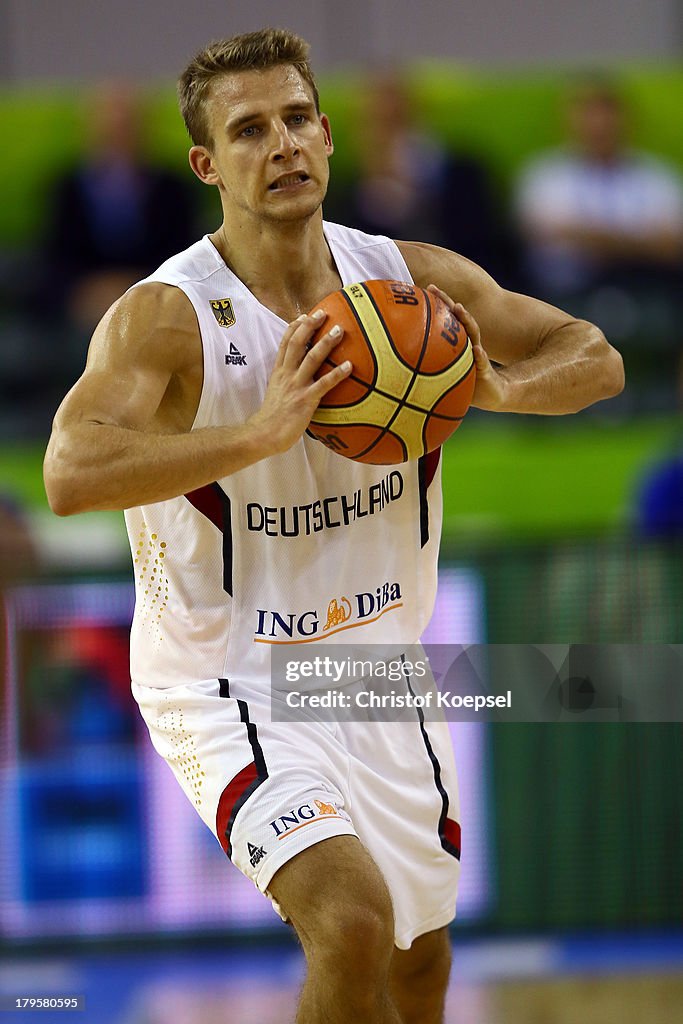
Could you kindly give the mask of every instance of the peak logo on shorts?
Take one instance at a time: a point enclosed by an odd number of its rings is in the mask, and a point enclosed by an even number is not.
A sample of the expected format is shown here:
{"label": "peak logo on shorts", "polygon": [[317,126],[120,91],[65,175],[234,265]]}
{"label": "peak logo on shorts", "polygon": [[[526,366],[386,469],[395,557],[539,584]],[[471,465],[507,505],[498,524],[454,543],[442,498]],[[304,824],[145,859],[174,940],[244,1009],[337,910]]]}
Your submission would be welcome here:
{"label": "peak logo on shorts", "polygon": [[312,642],[344,629],[354,628],[372,622],[386,613],[402,607],[402,592],[399,582],[385,582],[373,592],[362,592],[355,594],[352,601],[344,596],[332,598],[327,604],[325,614],[321,614],[316,608],[299,612],[285,612],[278,610],[257,609],[257,618],[254,641],[267,644]]}
{"label": "peak logo on shorts", "polygon": [[264,846],[257,846],[249,842],[247,843],[250,862],[251,866],[255,868],[265,856],[266,852]]}
{"label": "peak logo on shorts", "polygon": [[305,803],[297,807],[292,808],[286,813],[268,823],[279,841],[295,831],[319,819],[332,817],[350,821],[350,817],[344,809],[339,807],[334,803],[328,803],[315,799],[314,801]]}

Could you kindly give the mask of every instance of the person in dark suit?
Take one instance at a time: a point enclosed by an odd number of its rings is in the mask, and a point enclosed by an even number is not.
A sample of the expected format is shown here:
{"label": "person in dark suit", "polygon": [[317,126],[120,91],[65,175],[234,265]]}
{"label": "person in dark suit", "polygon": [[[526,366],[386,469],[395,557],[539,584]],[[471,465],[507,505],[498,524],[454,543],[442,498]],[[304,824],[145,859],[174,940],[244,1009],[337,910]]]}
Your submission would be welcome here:
{"label": "person in dark suit", "polygon": [[86,157],[54,183],[52,213],[46,248],[48,277],[61,295],[63,312],[70,323],[90,331],[110,304],[132,283],[147,274],[168,256],[192,243],[196,230],[193,196],[186,183],[169,171],[154,165],[145,155],[140,105],[137,96],[126,86],[108,84],[97,89],[90,113],[90,146]]}
{"label": "person in dark suit", "polygon": [[421,125],[407,79],[400,71],[392,69],[378,72],[368,80],[364,94],[364,112],[357,135],[359,163],[358,176],[339,199],[345,204],[343,219],[365,231],[402,238],[419,237],[431,243],[454,249],[494,274],[500,274],[503,261],[502,232],[496,215],[487,171],[473,156],[450,152],[437,137]]}

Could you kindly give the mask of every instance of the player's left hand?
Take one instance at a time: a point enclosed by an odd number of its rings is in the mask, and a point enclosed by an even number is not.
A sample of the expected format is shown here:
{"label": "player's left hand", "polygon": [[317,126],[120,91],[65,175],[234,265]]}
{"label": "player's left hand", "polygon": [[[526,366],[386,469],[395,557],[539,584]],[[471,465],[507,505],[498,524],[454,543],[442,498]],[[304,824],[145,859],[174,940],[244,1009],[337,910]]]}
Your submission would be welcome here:
{"label": "player's left hand", "polygon": [[479,325],[473,316],[462,304],[456,302],[434,284],[430,284],[427,289],[438,296],[463,325],[471,341],[476,369],[476,381],[471,406],[490,411],[500,411],[504,409],[508,389],[507,382],[503,374],[493,366],[481,342]]}

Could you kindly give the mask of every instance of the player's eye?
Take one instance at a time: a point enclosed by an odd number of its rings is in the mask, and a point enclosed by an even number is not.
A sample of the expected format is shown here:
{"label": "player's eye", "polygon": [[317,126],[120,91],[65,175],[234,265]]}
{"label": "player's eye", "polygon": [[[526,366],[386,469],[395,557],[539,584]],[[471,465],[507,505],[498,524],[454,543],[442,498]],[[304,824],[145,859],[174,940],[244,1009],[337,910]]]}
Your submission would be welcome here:
{"label": "player's eye", "polygon": [[303,125],[307,120],[304,114],[298,113],[300,114],[293,114],[290,120],[294,125]]}
{"label": "player's eye", "polygon": [[241,136],[246,137],[252,137],[256,135],[258,130],[257,126],[253,125],[244,128],[241,132]]}

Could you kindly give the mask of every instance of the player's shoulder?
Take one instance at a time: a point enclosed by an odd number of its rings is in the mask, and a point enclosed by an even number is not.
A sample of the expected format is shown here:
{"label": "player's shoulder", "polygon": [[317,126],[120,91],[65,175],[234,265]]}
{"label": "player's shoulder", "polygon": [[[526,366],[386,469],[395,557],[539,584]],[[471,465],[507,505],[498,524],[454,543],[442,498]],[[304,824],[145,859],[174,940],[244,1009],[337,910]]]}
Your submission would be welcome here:
{"label": "player's shoulder", "polygon": [[163,263],[141,283],[156,281],[167,284],[180,286],[205,281],[215,274],[224,271],[225,265],[218,251],[207,234],[186,249],[170,257]]}
{"label": "player's shoulder", "polygon": [[468,276],[480,269],[471,261],[457,252],[429,243],[418,241],[397,240],[396,244],[408,268],[415,283],[421,287],[425,287],[432,282],[438,284],[446,278],[451,281],[454,275],[458,277]]}
{"label": "player's shoulder", "polygon": [[358,252],[371,248],[389,246],[395,243],[388,237],[383,235],[369,234],[359,229],[329,221],[324,221],[324,231],[327,238],[334,243],[341,245],[349,251]]}
{"label": "player's shoulder", "polygon": [[144,281],[134,286],[112,305],[96,329],[91,344],[92,353],[106,351],[113,362],[121,361],[126,365],[163,365],[175,370],[185,365],[196,357],[199,328],[193,306],[187,296],[179,287],[156,281]]}
{"label": "player's shoulder", "polygon": [[133,286],[116,301],[103,320],[113,326],[127,326],[139,333],[147,329],[165,330],[191,322],[197,323],[191,302],[180,286],[152,280],[145,280]]}

